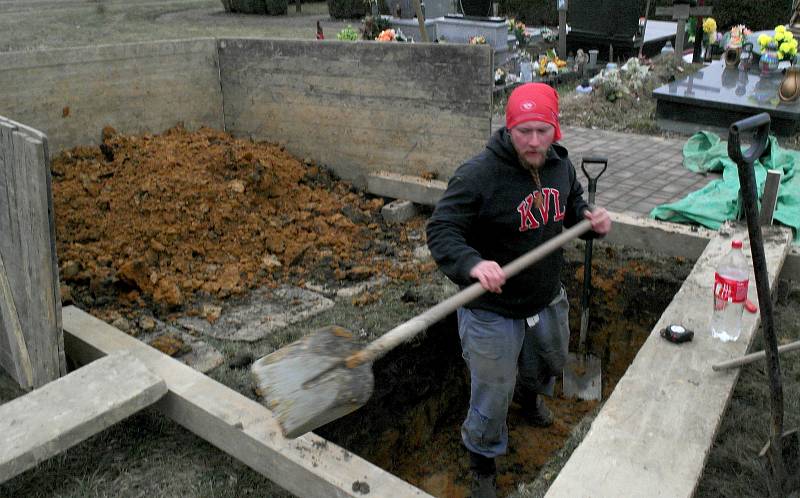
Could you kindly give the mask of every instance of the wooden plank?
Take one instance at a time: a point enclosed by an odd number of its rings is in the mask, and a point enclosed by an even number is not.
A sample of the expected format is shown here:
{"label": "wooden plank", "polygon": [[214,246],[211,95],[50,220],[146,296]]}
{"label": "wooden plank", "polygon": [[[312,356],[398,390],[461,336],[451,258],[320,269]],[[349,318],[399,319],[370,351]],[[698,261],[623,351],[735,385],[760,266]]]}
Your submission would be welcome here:
{"label": "wooden plank", "polygon": [[20,176],[24,181],[24,188],[27,195],[27,213],[28,223],[20,227],[23,232],[22,240],[28,245],[26,262],[28,278],[27,294],[29,312],[25,331],[28,344],[32,346],[37,353],[31,357],[34,374],[34,385],[38,387],[58,378],[65,373],[65,363],[61,354],[63,341],[58,317],[60,310],[60,294],[57,273],[57,264],[54,249],[54,241],[51,194],[48,189],[49,166],[44,144],[40,139],[15,131],[15,136],[22,144],[16,148],[24,153]]}
{"label": "wooden plank", "polygon": [[0,226],[0,252],[3,256],[3,271],[4,277],[3,320],[2,345],[7,353],[1,357],[2,366],[25,390],[34,387],[34,378],[28,350],[25,342],[22,323],[27,311],[27,302],[18,302],[15,284],[21,271],[19,267],[19,236],[20,221],[17,215],[18,194],[19,192],[13,134],[17,127],[6,121],[0,121],[0,148],[3,158],[4,209],[6,216],[0,219],[5,224]]}
{"label": "wooden plank", "polygon": [[[748,349],[758,329],[759,314],[744,313],[742,333],[738,341],[725,343],[711,337],[709,329],[713,275],[718,262],[729,251],[732,238],[744,240],[749,246],[746,226],[740,223],[730,234],[718,235],[711,240],[690,274],[653,329],[645,343],[594,421],[590,430],[551,486],[546,497],[591,496],[596,497],[642,496],[692,497],[740,370],[714,372],[711,365],[742,356]],[[781,227],[765,227],[764,238],[770,285],[775,286],[792,240],[791,231]],[[659,331],[670,324],[680,324],[695,332],[693,341],[681,344],[670,343],[660,337]],[[757,302],[755,285],[750,284],[750,299]],[[746,247],[744,252],[750,260],[750,250]]]}
{"label": "wooden plank", "polygon": [[0,175],[0,187],[5,195],[1,205],[0,229],[4,235],[0,244],[0,255],[3,259],[3,275],[5,291],[2,300],[3,319],[0,343],[3,347],[0,364],[26,389],[43,385],[63,375],[66,371],[60,322],[60,305],[55,252],[55,237],[50,174],[47,153],[46,137],[41,132],[2,117],[0,121],[0,155],[2,159]]}
{"label": "wooden plank", "polygon": [[33,369],[18,313],[3,261],[2,254],[0,254],[0,328],[0,334],[2,350],[0,350],[0,364],[17,382],[23,389],[29,389],[33,387]]}
{"label": "wooden plank", "polygon": [[420,497],[429,495],[353,454],[312,433],[290,440],[284,438],[272,413],[263,406],[86,313],[71,305],[63,310],[66,352],[80,364],[117,351],[128,351],[143,362],[148,369],[165,380],[169,392],[155,405],[167,416],[296,495],[304,497],[363,497],[356,482],[369,485],[369,497]]}
{"label": "wooden plank", "polygon": [[117,352],[77,370],[43,387],[0,406],[0,432],[3,436],[3,442],[0,448],[0,483],[5,481],[49,458],[69,448],[157,401],[168,391],[164,381],[149,371],[142,362],[128,352]]}
{"label": "wooden plank", "polygon": [[[33,163],[39,166],[29,172],[37,174],[39,186],[45,190],[39,198],[41,202],[38,208],[43,219],[42,228],[37,234],[44,239],[41,247],[49,261],[50,272],[47,271],[47,262],[43,262],[39,270],[45,279],[44,288],[51,291],[41,294],[44,312],[52,325],[49,329],[54,335],[55,346],[53,360],[53,364],[58,376],[66,375],[66,361],[64,353],[63,338],[61,322],[61,305],[58,275],[58,264],[56,252],[55,216],[53,207],[52,182],[49,158],[49,148],[47,136],[43,132],[19,122],[0,116],[0,122],[5,122],[41,144],[33,149]],[[45,253],[49,244],[49,254]]]}

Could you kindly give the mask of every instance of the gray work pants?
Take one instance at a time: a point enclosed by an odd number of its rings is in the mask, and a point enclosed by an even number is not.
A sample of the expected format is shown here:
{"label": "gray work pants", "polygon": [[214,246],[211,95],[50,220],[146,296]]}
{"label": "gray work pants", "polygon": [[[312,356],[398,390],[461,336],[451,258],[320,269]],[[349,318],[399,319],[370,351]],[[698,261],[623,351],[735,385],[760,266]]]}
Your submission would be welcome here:
{"label": "gray work pants", "polygon": [[471,380],[471,393],[469,410],[461,429],[463,443],[470,451],[492,458],[506,453],[508,443],[507,412],[514,393],[515,383],[519,377],[521,391],[530,395],[537,393],[552,396],[556,376],[561,375],[568,353],[569,332],[568,315],[569,306],[563,286],[560,295],[538,314],[538,322],[529,327],[525,319],[510,319],[489,311],[477,309],[459,308],[457,314],[463,356],[469,368]]}

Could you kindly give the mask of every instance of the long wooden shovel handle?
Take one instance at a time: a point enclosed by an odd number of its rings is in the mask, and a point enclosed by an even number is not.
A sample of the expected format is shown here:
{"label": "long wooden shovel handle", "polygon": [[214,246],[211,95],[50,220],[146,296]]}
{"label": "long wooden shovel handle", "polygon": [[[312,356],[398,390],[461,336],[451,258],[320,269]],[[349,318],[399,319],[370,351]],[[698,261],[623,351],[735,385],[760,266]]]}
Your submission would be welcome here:
{"label": "long wooden shovel handle", "polygon": [[[459,307],[472,301],[486,292],[480,283],[476,282],[468,287],[417,316],[394,328],[359,351],[349,356],[346,360],[346,367],[353,368],[363,363],[376,360],[398,345],[406,341],[453,312]],[[574,226],[511,262],[502,268],[508,279],[543,258],[569,241],[576,238],[590,230],[591,224],[589,220],[583,220]]]}
{"label": "long wooden shovel handle", "polygon": [[[717,371],[732,368],[748,364],[765,358],[766,354],[765,351],[760,351],[758,352],[746,355],[737,359],[731,360],[717,364],[712,365],[712,370]],[[800,349],[800,341],[796,341],[777,348],[778,354]]]}

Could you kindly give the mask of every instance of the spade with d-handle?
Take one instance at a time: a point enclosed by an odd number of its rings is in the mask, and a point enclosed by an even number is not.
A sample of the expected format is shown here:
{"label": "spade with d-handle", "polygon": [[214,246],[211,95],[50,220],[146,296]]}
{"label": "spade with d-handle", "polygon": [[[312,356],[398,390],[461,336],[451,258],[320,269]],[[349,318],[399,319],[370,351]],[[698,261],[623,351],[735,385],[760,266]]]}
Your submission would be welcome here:
{"label": "spade with d-handle", "polygon": [[[589,315],[591,291],[591,272],[593,240],[589,239],[585,244],[584,273],[583,290],[581,300],[581,316],[579,342],[577,353],[569,353],[563,375],[563,392],[566,397],[575,397],[585,400],[600,400],[602,396],[601,362],[599,358],[586,352],[586,340],[589,322]],[[607,168],[607,158],[601,157],[585,157],[581,163],[581,167],[588,180],[588,202],[593,209],[595,199],[597,181]],[[598,173],[591,175],[589,169]],[[586,165],[594,165],[588,169]]]}
{"label": "spade with d-handle", "polygon": [[[768,476],[769,496],[788,496],[793,490],[800,489],[800,454],[798,430],[783,432],[784,400],[776,334],[774,328],[773,311],[762,234],[757,211],[757,193],[753,163],[763,155],[769,144],[770,116],[766,112],[732,123],[729,129],[728,154],[737,165],[743,209],[746,217],[761,317],[761,323],[766,355],[766,359],[771,395],[770,399],[772,425],[769,440],[759,455],[764,463]],[[741,151],[740,136],[742,132],[754,132],[753,142],[746,152]]]}

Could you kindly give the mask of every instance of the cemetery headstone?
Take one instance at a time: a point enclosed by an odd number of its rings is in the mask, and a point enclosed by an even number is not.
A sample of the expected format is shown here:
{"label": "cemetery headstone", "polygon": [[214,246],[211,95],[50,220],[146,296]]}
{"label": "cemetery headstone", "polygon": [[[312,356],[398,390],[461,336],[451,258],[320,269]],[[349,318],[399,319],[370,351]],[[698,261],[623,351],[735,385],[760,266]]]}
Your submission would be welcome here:
{"label": "cemetery headstone", "polygon": [[772,122],[772,131],[779,135],[789,135],[800,132],[800,101],[782,102],[777,94],[781,81],[781,73],[762,75],[757,67],[752,67],[748,70],[737,68],[726,68],[723,61],[718,60],[681,80],[669,83],[654,90],[653,94],[656,99],[656,118],[659,125],[666,130],[689,132],[705,129],[721,131],[731,123],[762,112],[769,112]]}
{"label": "cemetery headstone", "polygon": [[570,32],[566,37],[567,45],[565,50],[575,51],[579,48],[586,49],[597,49],[601,51],[601,58],[606,56],[609,45],[613,45],[618,56],[635,55],[638,51],[638,46],[643,42],[643,35],[640,31],[639,20],[642,14],[639,2],[633,2],[625,0],[569,0],[569,16]]}

